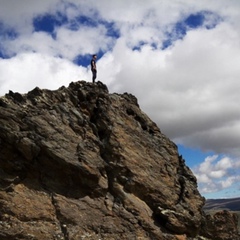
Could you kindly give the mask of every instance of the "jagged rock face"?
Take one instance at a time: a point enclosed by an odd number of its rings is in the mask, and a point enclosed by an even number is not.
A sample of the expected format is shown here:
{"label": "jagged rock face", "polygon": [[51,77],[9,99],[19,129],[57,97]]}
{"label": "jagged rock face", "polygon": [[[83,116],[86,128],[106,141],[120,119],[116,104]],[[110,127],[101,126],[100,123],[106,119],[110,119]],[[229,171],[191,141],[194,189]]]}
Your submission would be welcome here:
{"label": "jagged rock face", "polygon": [[225,211],[220,211],[213,214],[208,214],[205,218],[204,224],[203,225],[201,229],[201,235],[206,237],[207,239],[222,240],[238,240],[240,239],[240,235],[238,232],[238,217],[236,213],[231,212],[224,210]]}
{"label": "jagged rock face", "polygon": [[196,236],[200,230],[203,215],[202,210],[204,200],[198,192],[196,179],[179,155],[175,144],[162,134],[156,124],[149,119],[140,109],[136,98],[129,94],[109,94],[106,86],[99,82],[96,84],[81,82],[71,83],[68,88],[62,87],[56,91],[42,90],[37,88],[25,95],[11,92],[0,99],[0,225],[0,240],[23,239],[69,239],[73,240],[86,239],[164,239],[168,240],[181,239],[187,239]]}

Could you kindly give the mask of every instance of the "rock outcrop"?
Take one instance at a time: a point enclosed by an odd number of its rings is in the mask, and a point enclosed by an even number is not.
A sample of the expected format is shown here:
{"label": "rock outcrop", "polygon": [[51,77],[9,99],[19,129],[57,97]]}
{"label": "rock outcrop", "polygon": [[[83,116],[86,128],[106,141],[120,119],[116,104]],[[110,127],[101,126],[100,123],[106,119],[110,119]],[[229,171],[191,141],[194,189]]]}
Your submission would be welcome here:
{"label": "rock outcrop", "polygon": [[238,240],[240,239],[240,235],[239,235],[237,230],[238,228],[238,217],[236,213],[231,212],[224,210],[222,211],[216,212],[212,214],[207,215],[204,220],[201,229],[201,235],[206,237],[207,239],[222,240]]}
{"label": "rock outcrop", "polygon": [[179,154],[176,145],[161,132],[155,123],[148,118],[139,108],[136,98],[130,94],[109,94],[107,87],[100,82],[94,84],[81,81],[70,84],[68,88],[62,87],[56,91],[44,90],[37,88],[23,95],[11,92],[0,99],[0,240],[37,239],[55,239],[76,240],[87,239],[116,240],[149,239],[153,240],[202,239],[199,235],[205,218],[202,208],[204,204],[204,199],[198,192],[196,179]]}

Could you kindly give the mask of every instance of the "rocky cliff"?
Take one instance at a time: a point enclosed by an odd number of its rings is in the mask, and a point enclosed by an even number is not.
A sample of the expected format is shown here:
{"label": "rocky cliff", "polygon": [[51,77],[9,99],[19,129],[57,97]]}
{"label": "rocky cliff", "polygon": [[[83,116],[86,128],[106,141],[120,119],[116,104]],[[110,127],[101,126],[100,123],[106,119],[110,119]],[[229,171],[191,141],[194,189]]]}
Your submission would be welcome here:
{"label": "rocky cliff", "polygon": [[[94,84],[81,81],[70,84],[68,88],[62,87],[56,91],[44,90],[37,88],[23,95],[11,92],[0,99],[0,240],[32,239],[43,240],[59,239],[72,240],[90,239],[95,240],[132,240],[137,239],[150,240],[205,239],[199,236],[210,237],[203,232],[208,231],[208,225],[213,229],[213,225],[205,224],[206,217],[202,210],[204,199],[198,192],[196,179],[179,154],[176,145],[172,142],[159,130],[158,126],[143,113],[139,107],[136,98],[130,94],[109,94],[107,87],[100,82]],[[233,228],[231,240],[238,235]]]}

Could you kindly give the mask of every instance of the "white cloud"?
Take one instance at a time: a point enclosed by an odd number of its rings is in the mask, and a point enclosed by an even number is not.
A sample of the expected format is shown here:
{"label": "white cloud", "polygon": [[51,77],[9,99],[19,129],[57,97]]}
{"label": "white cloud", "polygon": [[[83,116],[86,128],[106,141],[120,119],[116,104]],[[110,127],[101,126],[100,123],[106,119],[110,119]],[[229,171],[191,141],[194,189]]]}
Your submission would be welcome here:
{"label": "white cloud", "polygon": [[[196,173],[196,175],[198,182],[207,184],[212,181],[210,179],[207,175],[208,174],[204,174],[198,175]],[[204,191],[201,189],[200,189],[200,190]]]}
{"label": "white cloud", "polygon": [[39,14],[43,14],[49,12],[55,12],[56,5],[59,1],[60,0],[43,1],[21,0],[21,2],[13,0],[1,0],[0,17],[0,21],[3,21],[6,25],[10,27],[14,27],[18,32],[22,34],[31,32],[33,28],[32,27],[31,22],[32,24],[32,19],[38,15]]}
{"label": "white cloud", "polygon": [[218,162],[216,165],[216,169],[227,169],[233,167],[233,165],[232,161],[229,157],[225,157],[223,158],[219,161]]}
{"label": "white cloud", "polygon": [[112,44],[112,40],[111,38],[106,36],[106,28],[102,25],[99,26],[94,28],[85,26],[81,27],[78,31],[74,31],[69,29],[64,28],[59,28],[56,32],[56,39],[57,37],[56,43],[58,46],[58,51],[65,57],[69,59],[73,59],[79,54],[83,55],[91,53],[92,54],[99,51],[100,49],[105,52],[106,51],[107,51]]}
{"label": "white cloud", "polygon": [[227,179],[220,182],[221,183],[221,187],[223,188],[227,188],[232,186],[234,183],[240,180],[240,177],[238,176],[234,176],[227,178]]}
{"label": "white cloud", "polygon": [[212,162],[213,162],[217,159],[218,155],[212,155],[214,156],[210,156],[206,158],[204,162],[200,164],[199,171],[200,173],[204,173],[205,174],[207,172],[212,170]]}
{"label": "white cloud", "polygon": [[53,89],[57,89],[63,85],[67,86],[71,81],[75,81],[85,79],[90,79],[89,73],[87,72],[85,68],[76,66],[71,62],[67,60],[59,58],[55,58],[47,55],[36,53],[23,53],[25,54],[20,54],[13,58],[6,60],[0,59],[0,96],[9,91],[7,90],[17,91],[21,93],[25,93],[31,90],[37,86],[41,88]]}
{"label": "white cloud", "polygon": [[58,52],[55,45],[56,44],[51,35],[44,32],[34,32],[32,33],[23,35],[15,39],[6,42],[5,44],[6,50],[7,48],[6,54],[12,56],[16,54],[26,53],[31,52],[38,52],[44,54],[48,54],[54,56],[58,53]]}
{"label": "white cloud", "polygon": [[224,156],[213,155],[206,158],[205,159],[202,163],[198,165],[193,168],[193,171],[197,178],[198,182],[199,189],[202,194],[205,194],[214,192],[218,192],[224,190],[224,189],[232,187],[239,182],[240,179],[239,174],[239,168],[235,168],[237,167],[235,166],[239,164],[240,159],[232,159],[228,157]]}
{"label": "white cloud", "polygon": [[225,176],[226,172],[223,170],[216,170],[218,171],[213,171],[208,175],[212,178],[220,178],[224,176]]}

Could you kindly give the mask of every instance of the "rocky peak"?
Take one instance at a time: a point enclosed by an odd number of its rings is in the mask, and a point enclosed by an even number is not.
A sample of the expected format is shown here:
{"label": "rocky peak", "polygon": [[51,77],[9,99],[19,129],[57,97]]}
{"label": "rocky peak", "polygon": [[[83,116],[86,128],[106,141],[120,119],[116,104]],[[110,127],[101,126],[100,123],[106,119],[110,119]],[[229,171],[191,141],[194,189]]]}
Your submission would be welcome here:
{"label": "rocky peak", "polygon": [[0,99],[0,236],[0,240],[23,239],[63,239],[67,240],[92,239],[112,240],[125,239],[160,239],[166,240],[189,239],[201,239],[200,235],[205,216],[202,210],[204,199],[198,192],[196,179],[179,154],[176,145],[165,136],[154,122],[140,109],[136,98],[130,94],[109,94],[107,87],[100,82],[94,84],[80,81],[53,91],[36,88],[26,94],[22,94],[10,92]]}

